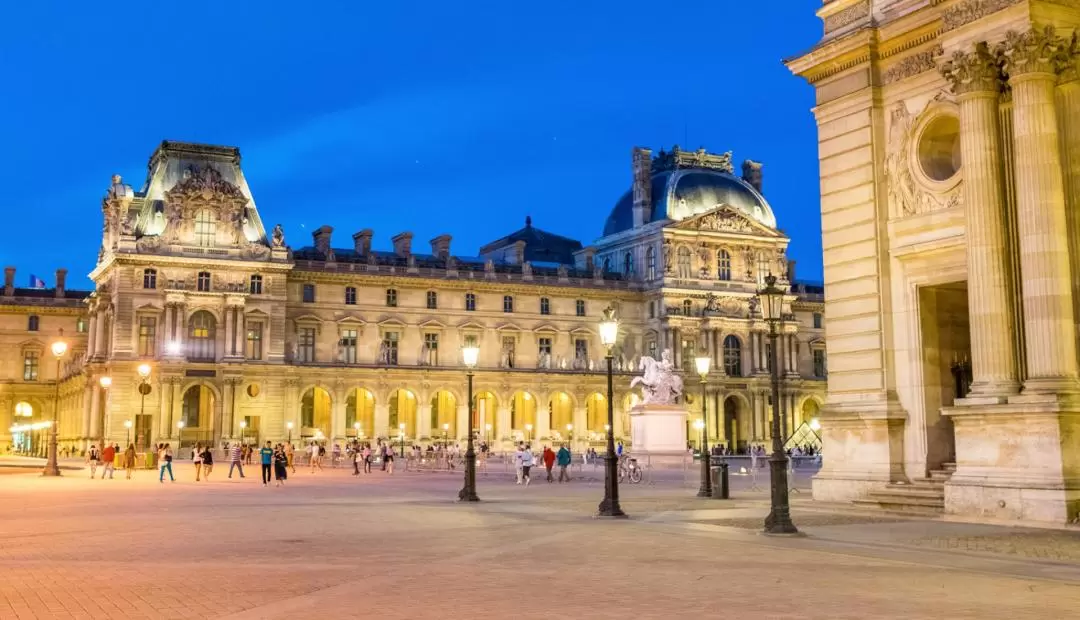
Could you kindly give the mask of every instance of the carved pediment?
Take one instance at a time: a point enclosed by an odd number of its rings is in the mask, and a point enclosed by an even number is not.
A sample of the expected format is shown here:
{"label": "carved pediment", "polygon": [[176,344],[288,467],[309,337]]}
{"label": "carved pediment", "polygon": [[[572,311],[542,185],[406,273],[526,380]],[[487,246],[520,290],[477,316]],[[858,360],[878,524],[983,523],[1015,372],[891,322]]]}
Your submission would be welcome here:
{"label": "carved pediment", "polygon": [[523,331],[520,327],[513,323],[508,322],[501,325],[496,328],[497,331],[502,332],[519,332]]}
{"label": "carved pediment", "polygon": [[693,230],[707,232],[720,232],[772,236],[778,236],[777,232],[755,221],[737,209],[726,205],[720,205],[711,211],[681,221],[674,227],[684,230]]}
{"label": "carved pediment", "polygon": [[321,323],[322,319],[316,315],[312,314],[305,314],[296,317],[292,320],[297,323]]}
{"label": "carved pediment", "polygon": [[467,320],[457,326],[459,330],[475,330],[482,331],[487,328],[482,324],[472,320]]}
{"label": "carved pediment", "polygon": [[442,329],[446,327],[446,325],[438,320],[434,318],[428,318],[417,325],[422,329]]}
{"label": "carved pediment", "polygon": [[362,326],[367,323],[361,318],[357,316],[351,315],[347,315],[340,318],[338,318],[336,322],[340,325],[351,325]]}
{"label": "carved pediment", "polygon": [[181,180],[172,187],[168,192],[170,198],[198,197],[207,200],[217,196],[242,200],[246,202],[246,198],[240,188],[225,180],[220,172],[211,166],[201,166],[191,165],[184,171]]}
{"label": "carved pediment", "polygon": [[533,331],[537,333],[556,333],[559,331],[554,325],[544,323],[533,328]]}

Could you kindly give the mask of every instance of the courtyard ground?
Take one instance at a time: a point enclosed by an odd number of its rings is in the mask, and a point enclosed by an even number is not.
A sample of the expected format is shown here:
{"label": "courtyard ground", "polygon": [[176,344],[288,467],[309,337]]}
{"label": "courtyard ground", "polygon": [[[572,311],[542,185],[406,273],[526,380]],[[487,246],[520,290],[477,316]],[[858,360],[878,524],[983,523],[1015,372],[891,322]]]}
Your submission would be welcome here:
{"label": "courtyard ground", "polygon": [[227,468],[219,464],[209,482],[195,483],[191,464],[177,465],[177,483],[159,483],[155,472],[140,470],[134,479],[88,480],[88,472],[70,468],[61,479],[46,479],[25,468],[0,477],[0,567],[0,618],[417,618],[478,617],[677,618],[681,617],[834,618],[1011,618],[1019,616],[1075,617],[1080,606],[1080,533],[1074,530],[1023,529],[896,517],[812,503],[805,492],[793,496],[794,520],[807,536],[776,539],[758,534],[768,503],[765,490],[750,491],[748,479],[735,478],[735,501],[695,499],[696,479],[677,472],[647,484],[621,486],[626,521],[593,518],[604,489],[598,477],[587,476],[570,484],[547,484],[538,475],[530,488],[519,487],[506,475],[480,476],[480,505],[454,503],[462,478],[448,473],[376,473],[354,479],[345,468],[312,474],[300,467],[284,488],[262,487],[257,465],[243,478],[226,479]]}

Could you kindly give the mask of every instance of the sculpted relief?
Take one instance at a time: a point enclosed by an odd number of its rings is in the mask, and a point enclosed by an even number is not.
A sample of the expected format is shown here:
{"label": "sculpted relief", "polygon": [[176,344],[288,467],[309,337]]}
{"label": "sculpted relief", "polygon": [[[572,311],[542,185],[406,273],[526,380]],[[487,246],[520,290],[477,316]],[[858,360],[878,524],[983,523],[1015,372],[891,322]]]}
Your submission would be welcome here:
{"label": "sculpted relief", "polygon": [[221,172],[210,166],[193,166],[184,171],[182,179],[166,192],[166,228],[163,234],[167,243],[220,246],[240,246],[246,242],[245,228],[249,225],[247,210],[248,199],[238,187],[223,178]]}
{"label": "sculpted relief", "polygon": [[[906,217],[951,208],[960,205],[960,191],[958,185],[937,191],[930,190],[916,179],[917,172],[916,167],[923,164],[918,159],[919,147],[915,133],[919,125],[910,112],[905,102],[898,102],[890,112],[885,170],[891,217]],[[946,181],[949,179],[932,179],[932,181]],[[929,132],[924,128],[924,134]]]}

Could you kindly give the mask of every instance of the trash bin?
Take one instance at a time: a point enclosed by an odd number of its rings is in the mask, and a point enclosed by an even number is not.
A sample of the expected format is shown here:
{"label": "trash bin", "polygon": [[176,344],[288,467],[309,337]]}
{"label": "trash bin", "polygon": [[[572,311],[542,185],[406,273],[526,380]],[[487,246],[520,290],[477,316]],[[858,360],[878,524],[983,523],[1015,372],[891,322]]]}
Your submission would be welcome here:
{"label": "trash bin", "polygon": [[711,466],[712,480],[712,499],[730,499],[729,474],[729,467],[728,463],[722,461]]}

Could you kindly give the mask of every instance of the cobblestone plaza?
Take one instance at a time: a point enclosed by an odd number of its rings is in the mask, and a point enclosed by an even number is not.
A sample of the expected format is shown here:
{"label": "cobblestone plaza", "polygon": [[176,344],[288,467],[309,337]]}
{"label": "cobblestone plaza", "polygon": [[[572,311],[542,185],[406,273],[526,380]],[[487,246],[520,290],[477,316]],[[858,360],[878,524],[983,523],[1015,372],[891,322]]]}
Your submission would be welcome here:
{"label": "cobblestone plaza", "polygon": [[[264,618],[331,617],[431,618],[448,616],[505,617],[523,614],[591,618],[721,616],[772,618],[1011,618],[1034,613],[1069,618],[1080,601],[1080,542],[1073,531],[1010,528],[892,517],[810,502],[807,492],[793,496],[794,517],[806,537],[776,539],[757,534],[768,503],[764,492],[750,492],[742,480],[735,480],[736,501],[694,499],[692,475],[673,471],[649,484],[623,486],[623,506],[632,518],[616,522],[593,519],[603,485],[590,477],[567,484],[516,486],[509,475],[482,476],[478,487],[484,502],[473,506],[454,503],[461,479],[455,474],[376,473],[356,479],[344,468],[312,474],[300,467],[283,489],[261,487],[256,466],[244,479],[226,479],[227,468],[218,468],[211,483],[196,483],[190,465],[180,464],[176,483],[160,484],[154,471],[139,470],[133,480],[89,480],[85,470],[67,470],[60,479],[43,479],[34,472],[0,476],[1,561],[8,570],[0,586],[0,618]],[[796,482],[805,490],[810,482],[802,475]]]}

